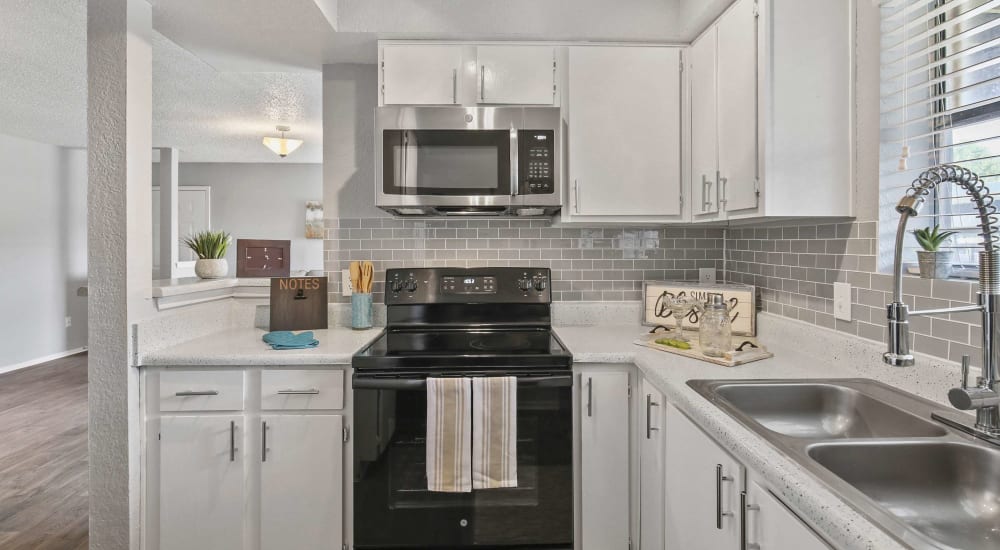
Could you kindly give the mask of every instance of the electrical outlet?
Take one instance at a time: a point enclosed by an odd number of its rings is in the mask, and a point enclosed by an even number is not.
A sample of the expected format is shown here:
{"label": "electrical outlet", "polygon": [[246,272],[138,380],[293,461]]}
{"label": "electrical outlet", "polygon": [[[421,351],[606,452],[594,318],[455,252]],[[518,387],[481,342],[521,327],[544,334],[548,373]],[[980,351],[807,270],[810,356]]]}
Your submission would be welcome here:
{"label": "electrical outlet", "polygon": [[699,268],[699,283],[716,284],[716,272],[715,268]]}
{"label": "electrical outlet", "polygon": [[70,328],[72,325],[72,317],[70,316],[66,316],[65,319],[65,326],[66,328]]}
{"label": "electrical outlet", "polygon": [[351,282],[350,273],[350,269],[342,269],[342,278],[341,282],[342,292],[342,296],[351,296],[353,293],[353,288]]}
{"label": "electrical outlet", "polygon": [[847,321],[851,321],[852,317],[852,286],[848,283],[834,282],[834,315],[836,319]]}

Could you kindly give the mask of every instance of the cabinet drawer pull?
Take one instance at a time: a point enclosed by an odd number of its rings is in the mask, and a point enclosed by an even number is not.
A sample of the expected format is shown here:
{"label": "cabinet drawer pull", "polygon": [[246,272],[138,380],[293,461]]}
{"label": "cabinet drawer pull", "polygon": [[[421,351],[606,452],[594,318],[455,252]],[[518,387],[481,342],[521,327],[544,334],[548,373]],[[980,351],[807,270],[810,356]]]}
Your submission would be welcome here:
{"label": "cabinet drawer pull", "polygon": [[708,180],[707,175],[702,174],[702,212],[709,212],[712,206],[712,202],[710,198],[710,190],[713,183],[712,181]]}
{"label": "cabinet drawer pull", "polygon": [[722,526],[723,518],[733,516],[733,512],[724,512],[722,500],[723,495],[722,484],[724,482],[730,482],[734,480],[732,477],[723,475],[723,468],[722,464],[716,464],[716,526],[718,530],[723,530]]}
{"label": "cabinet drawer pull", "polygon": [[592,382],[592,378],[588,378],[587,385],[587,416],[592,418],[593,406],[592,408],[593,401]]}
{"label": "cabinet drawer pull", "polygon": [[651,426],[652,415],[651,413],[652,407],[657,407],[660,405],[652,400],[652,395],[647,393],[646,398],[646,439],[651,439],[651,431],[659,431],[659,428]]}
{"label": "cabinet drawer pull", "polygon": [[294,390],[290,389],[276,391],[278,395],[316,395],[320,393],[320,390],[316,389]]}
{"label": "cabinet drawer pull", "polygon": [[746,491],[741,491],[740,496],[740,504],[741,510],[740,514],[741,530],[741,550],[760,550],[760,545],[755,543],[748,543],[748,534],[747,511],[759,511],[759,506],[750,504],[747,503],[748,496]]}
{"label": "cabinet drawer pull", "polygon": [[235,455],[236,451],[235,442],[235,421],[230,421],[230,461],[233,462],[235,461]]}
{"label": "cabinet drawer pull", "polygon": [[218,396],[220,391],[214,390],[203,390],[199,391],[189,390],[175,392],[175,396],[180,397],[203,396]]}
{"label": "cabinet drawer pull", "polygon": [[266,421],[262,421],[261,438],[262,442],[261,449],[261,456],[262,462],[266,462],[267,458],[267,425]]}

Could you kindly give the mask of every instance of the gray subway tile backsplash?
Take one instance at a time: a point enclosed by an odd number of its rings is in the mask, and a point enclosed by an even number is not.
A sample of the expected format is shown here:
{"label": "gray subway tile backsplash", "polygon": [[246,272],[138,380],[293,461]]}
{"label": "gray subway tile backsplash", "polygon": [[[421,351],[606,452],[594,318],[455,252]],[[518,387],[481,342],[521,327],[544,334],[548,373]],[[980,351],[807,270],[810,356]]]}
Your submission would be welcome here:
{"label": "gray subway tile backsplash", "polygon": [[384,271],[389,268],[443,266],[472,267],[520,265],[552,268],[554,301],[608,301],[641,300],[641,281],[648,279],[698,280],[698,269],[708,267],[716,269],[718,279],[722,278],[724,233],[721,228],[553,227],[549,220],[459,220],[443,219],[411,220],[388,218],[341,219],[327,219],[326,263],[331,302],[346,302],[350,299],[341,296],[339,273],[355,260],[373,260],[376,274],[374,289],[376,302],[383,299]]}

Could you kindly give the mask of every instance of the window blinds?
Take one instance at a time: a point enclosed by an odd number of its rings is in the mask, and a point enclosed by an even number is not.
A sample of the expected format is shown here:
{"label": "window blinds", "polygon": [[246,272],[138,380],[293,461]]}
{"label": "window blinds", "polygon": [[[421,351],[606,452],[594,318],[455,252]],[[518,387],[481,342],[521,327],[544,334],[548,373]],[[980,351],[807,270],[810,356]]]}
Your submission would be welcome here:
{"label": "window blinds", "polygon": [[[947,163],[960,165],[978,174],[994,192],[1000,191],[1000,0],[886,0],[880,3],[881,25],[880,151],[882,211],[891,215],[892,207],[915,177],[929,167]],[[976,227],[970,201],[961,189],[951,185],[938,190],[935,200],[925,207],[923,214],[936,215],[925,222],[961,231],[950,243],[957,253],[956,263],[975,264]]]}

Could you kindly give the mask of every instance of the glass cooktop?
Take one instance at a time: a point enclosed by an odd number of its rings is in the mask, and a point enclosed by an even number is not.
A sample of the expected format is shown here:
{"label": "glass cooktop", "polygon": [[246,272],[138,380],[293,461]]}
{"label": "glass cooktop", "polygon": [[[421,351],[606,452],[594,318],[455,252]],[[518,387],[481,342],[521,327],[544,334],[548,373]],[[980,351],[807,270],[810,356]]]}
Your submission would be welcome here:
{"label": "glass cooktop", "polygon": [[388,330],[354,356],[353,365],[356,369],[373,369],[462,367],[467,368],[490,367],[542,367],[569,368],[572,362],[572,355],[549,329],[532,329],[479,330],[473,329],[419,330]]}

